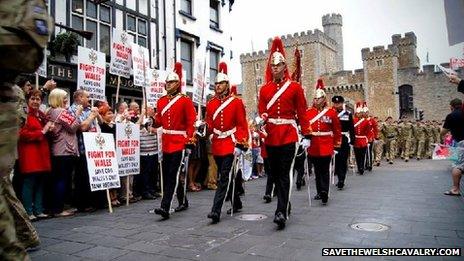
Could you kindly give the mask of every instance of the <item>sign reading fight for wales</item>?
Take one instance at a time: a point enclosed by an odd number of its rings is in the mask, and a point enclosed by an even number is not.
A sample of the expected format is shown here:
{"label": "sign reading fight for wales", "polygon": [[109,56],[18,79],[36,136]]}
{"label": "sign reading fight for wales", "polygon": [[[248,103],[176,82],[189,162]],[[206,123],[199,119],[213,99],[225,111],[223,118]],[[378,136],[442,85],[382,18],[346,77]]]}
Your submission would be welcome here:
{"label": "sign reading fight for wales", "polygon": [[134,79],[134,85],[142,87],[146,87],[149,83],[148,78],[149,78],[148,74],[149,64],[149,56],[148,49],[139,45],[133,43],[131,44],[132,48],[132,59]]}
{"label": "sign reading fight for wales", "polygon": [[113,35],[111,45],[111,52],[110,73],[126,78],[130,78],[130,72],[132,64],[132,57],[131,53],[132,53],[131,43],[133,43],[133,36],[123,31],[117,30],[115,27],[113,30]]}
{"label": "sign reading fight for wales", "polygon": [[106,67],[105,54],[94,50],[78,46],[78,79],[77,83],[78,89],[82,89],[89,92],[91,99],[99,100],[103,101],[106,100],[105,95],[106,71]]}
{"label": "sign reading fight for wales", "polygon": [[120,187],[120,179],[118,173],[118,166],[113,135],[106,133],[84,132],[83,137],[87,162],[91,191],[103,190]]}
{"label": "sign reading fight for wales", "polygon": [[131,122],[127,123],[116,123],[116,149],[118,164],[119,176],[137,175],[140,171],[140,126]]}
{"label": "sign reading fight for wales", "polygon": [[157,102],[159,98],[166,94],[165,87],[165,80],[167,76],[167,72],[163,70],[148,69],[148,73],[149,71],[150,80],[150,84],[147,86],[146,91],[147,106],[155,108]]}

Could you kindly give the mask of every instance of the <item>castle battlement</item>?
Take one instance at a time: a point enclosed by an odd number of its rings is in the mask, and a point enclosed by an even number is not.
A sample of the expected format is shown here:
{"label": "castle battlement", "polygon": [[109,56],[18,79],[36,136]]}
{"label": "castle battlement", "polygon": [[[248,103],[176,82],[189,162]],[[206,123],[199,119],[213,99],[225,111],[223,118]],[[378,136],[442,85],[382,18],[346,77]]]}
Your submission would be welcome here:
{"label": "castle battlement", "polygon": [[342,26],[342,16],[339,14],[331,13],[333,14],[327,14],[322,17],[322,25],[324,26],[329,25],[333,25],[333,24]]}
{"label": "castle battlement", "polygon": [[337,93],[339,94],[345,92],[357,91],[361,91],[364,90],[363,83],[357,83],[355,84],[348,84],[344,85],[330,86],[325,88],[327,93]]}
{"label": "castle battlement", "polygon": [[373,49],[371,52],[370,48],[363,48],[361,51],[362,55],[362,59],[363,61],[368,60],[378,59],[396,56],[397,58],[398,56],[398,49],[396,45],[388,45],[387,49],[386,50],[384,46],[377,46],[373,47]]}
{"label": "castle battlement", "polygon": [[[301,45],[311,43],[321,43],[334,50],[338,47],[337,42],[318,29],[313,30],[315,31],[310,30],[303,32],[291,34],[284,35],[280,36],[285,48],[286,47],[293,47],[297,45]],[[268,46],[270,46],[272,42],[273,38],[268,38]]]}
{"label": "castle battlement", "polygon": [[403,38],[401,35],[402,34],[396,34],[392,35],[392,43],[393,45],[402,46],[412,45],[417,46],[417,38],[414,32],[407,32]]}
{"label": "castle battlement", "polygon": [[269,55],[269,51],[268,50],[264,51],[260,50],[261,51],[249,53],[243,54],[240,55],[240,62],[243,63],[253,62],[257,61],[264,60],[268,59]]}
{"label": "castle battlement", "polygon": [[334,85],[336,85],[335,82],[339,82],[343,78],[342,82],[348,82],[353,83],[358,82],[362,82],[364,78],[364,69],[357,69],[353,71],[349,70],[338,71],[333,73],[326,73],[322,75],[321,75],[326,82],[327,86]]}

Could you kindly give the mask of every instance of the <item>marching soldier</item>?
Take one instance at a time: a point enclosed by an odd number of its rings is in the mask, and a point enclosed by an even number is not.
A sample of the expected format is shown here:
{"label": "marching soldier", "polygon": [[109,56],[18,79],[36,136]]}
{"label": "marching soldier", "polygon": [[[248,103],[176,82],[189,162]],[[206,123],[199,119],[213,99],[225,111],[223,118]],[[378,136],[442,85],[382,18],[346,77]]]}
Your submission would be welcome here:
{"label": "marching soldier", "polygon": [[280,38],[276,37],[273,41],[271,48],[266,71],[266,84],[260,89],[258,107],[260,118],[257,122],[267,121],[266,127],[266,131],[268,135],[265,141],[268,157],[270,164],[270,171],[275,183],[275,190],[278,200],[274,221],[280,229],[284,228],[290,209],[290,197],[292,182],[293,163],[295,158],[298,141],[298,130],[295,119],[296,114],[300,122],[302,134],[306,137],[303,142],[306,149],[309,144],[309,135],[311,131],[309,125],[305,111],[307,106],[303,90],[300,84],[290,80],[290,76],[287,68],[283,44]]}
{"label": "marching soldier", "polygon": [[336,111],[341,125],[341,131],[342,137],[341,144],[340,148],[336,148],[337,152],[338,152],[335,158],[335,174],[338,178],[337,186],[339,190],[343,189],[348,166],[348,158],[350,154],[350,146],[352,146],[355,140],[355,134],[354,130],[353,117],[351,113],[345,109],[344,102],[344,98],[341,96],[334,96],[332,99],[333,107]]}
{"label": "marching soldier", "polygon": [[441,130],[441,126],[439,122],[438,121],[434,121],[434,129],[435,139],[435,143],[440,144],[442,143],[441,140],[440,134]]}
{"label": "marching soldier", "polygon": [[364,107],[368,108],[366,103],[357,102],[356,107],[356,112],[354,120],[355,138],[354,149],[356,162],[359,174],[362,175],[364,174],[365,160],[366,162],[368,143],[368,137],[370,129],[369,123],[364,116]]}
{"label": "marching soldier", "polygon": [[397,130],[397,126],[393,124],[393,120],[390,116],[386,118],[386,123],[384,126],[382,130],[384,135],[386,139],[386,160],[390,163],[388,164],[393,164],[393,160],[395,159],[396,155],[397,147],[396,149],[397,143],[397,138],[398,134]]}
{"label": "marching soldier", "polygon": [[340,149],[341,143],[341,127],[337,112],[332,108],[328,107],[323,83],[321,79],[318,79],[313,101],[313,106],[307,110],[307,115],[312,131],[311,144],[309,148],[307,149],[309,157],[314,166],[314,169],[316,181],[317,196],[322,200],[323,205],[327,204],[331,176],[329,172],[333,157],[334,157],[334,149]]}
{"label": "marching soldier", "polygon": [[365,165],[365,169],[369,171],[372,171],[373,159],[373,146],[374,140],[378,140],[378,125],[376,120],[370,114],[367,106],[364,107],[364,112],[366,120],[369,124],[369,131],[367,137],[368,137],[368,141],[369,143],[367,152],[368,154]]}
{"label": "marching soldier", "polygon": [[413,127],[410,121],[404,119],[399,130],[400,142],[401,153],[400,156],[405,162],[408,162],[410,157],[411,145],[413,137]]}
{"label": "marching soldier", "polygon": [[385,123],[381,121],[378,121],[378,127],[379,129],[378,138],[374,143],[374,164],[379,167],[382,159],[385,142],[385,137],[383,134],[383,128],[385,127]]}
{"label": "marching soldier", "polygon": [[417,147],[416,151],[416,155],[415,155],[418,161],[419,160],[423,157],[424,153],[426,137],[426,132],[425,128],[423,124],[420,120],[417,120],[416,124],[413,128],[413,134],[416,140]]}
{"label": "marching soldier", "polygon": [[155,209],[155,213],[162,216],[165,220],[169,218],[174,193],[176,192],[179,205],[175,210],[177,212],[188,209],[188,202],[185,189],[187,166],[183,164],[194,147],[196,140],[194,134],[195,131],[194,126],[196,115],[194,105],[189,97],[181,93],[182,63],[176,63],[174,71],[168,74],[166,81],[166,87],[167,94],[159,99],[157,103],[157,111],[154,125],[163,127],[162,144],[163,158],[162,165],[163,173],[163,195],[160,208]]}
{"label": "marching soldier", "polygon": [[[212,135],[211,141],[212,143],[211,147],[218,171],[218,176],[217,189],[215,193],[213,205],[211,211],[208,215],[208,218],[212,219],[212,223],[219,223],[222,206],[228,193],[231,194],[231,200],[233,204],[233,209],[229,211],[236,212],[242,208],[242,203],[232,184],[236,178],[235,173],[237,170],[237,161],[242,152],[248,150],[248,143],[249,135],[244,104],[241,99],[232,94],[230,90],[229,79],[227,75],[227,65],[222,62],[219,65],[219,70],[215,82],[215,95],[208,103],[206,107],[206,119],[207,136]],[[205,124],[198,121],[195,125],[201,128]]]}
{"label": "marching soldier", "polygon": [[434,126],[431,125],[433,124],[429,121],[426,121],[425,127],[426,133],[425,152],[425,157],[429,159],[433,158],[432,157],[433,148],[432,146],[435,142]]}

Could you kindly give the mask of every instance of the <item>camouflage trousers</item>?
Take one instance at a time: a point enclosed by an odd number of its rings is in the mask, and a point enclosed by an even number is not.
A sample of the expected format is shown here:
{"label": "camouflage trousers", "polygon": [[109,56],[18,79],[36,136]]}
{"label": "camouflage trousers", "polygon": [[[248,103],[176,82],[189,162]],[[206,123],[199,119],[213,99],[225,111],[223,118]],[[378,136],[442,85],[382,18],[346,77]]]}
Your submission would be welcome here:
{"label": "camouflage trousers", "polygon": [[416,158],[419,159],[423,158],[425,153],[425,140],[418,140],[417,143]]}
{"label": "camouflage trousers", "polygon": [[432,156],[433,149],[432,144],[435,143],[433,139],[434,138],[428,138],[425,143],[425,150],[424,157],[429,158],[433,157]]}
{"label": "camouflage trousers", "polygon": [[400,154],[399,156],[403,159],[407,160],[410,158],[411,146],[411,140],[409,139],[401,139],[399,143],[398,144],[399,152],[400,150]]}
{"label": "camouflage trousers", "polygon": [[384,146],[384,141],[382,140],[376,140],[373,145],[374,157],[374,163],[380,163],[382,159]]}
{"label": "camouflage trousers", "polygon": [[386,149],[386,157],[387,161],[392,161],[394,160],[396,156],[396,152],[397,142],[396,138],[387,138],[386,141],[386,145],[385,143]]}

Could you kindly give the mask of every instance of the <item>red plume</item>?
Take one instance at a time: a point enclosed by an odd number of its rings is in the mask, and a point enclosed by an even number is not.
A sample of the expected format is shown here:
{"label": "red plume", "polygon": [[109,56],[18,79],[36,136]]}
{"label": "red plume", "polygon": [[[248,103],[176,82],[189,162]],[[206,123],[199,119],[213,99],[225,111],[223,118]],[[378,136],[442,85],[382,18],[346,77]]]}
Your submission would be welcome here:
{"label": "red plume", "polygon": [[320,89],[324,90],[325,87],[324,84],[323,80],[321,78],[317,80],[316,89]]}
{"label": "red plume", "polygon": [[[279,38],[281,37],[276,36],[273,40],[269,54],[266,71],[265,78],[266,82],[272,81],[273,80],[272,75],[270,63],[271,63],[272,54],[277,51],[279,52],[286,58],[284,47],[281,39]],[[286,78],[290,78],[290,76],[287,68],[285,68],[285,76]]]}
{"label": "red plume", "polygon": [[228,74],[227,65],[225,62],[220,62],[218,66],[218,71],[227,75]]}
{"label": "red plume", "polygon": [[293,73],[292,74],[292,80],[297,81],[295,82],[300,82],[301,80],[301,55],[300,51],[297,46],[295,49],[294,55],[295,57],[295,69]]}
{"label": "red plume", "polygon": [[232,85],[230,89],[230,93],[234,95],[237,95],[237,86],[236,85]]}
{"label": "red plume", "polygon": [[182,82],[182,63],[178,62],[175,63],[174,71],[179,77],[179,81]]}

